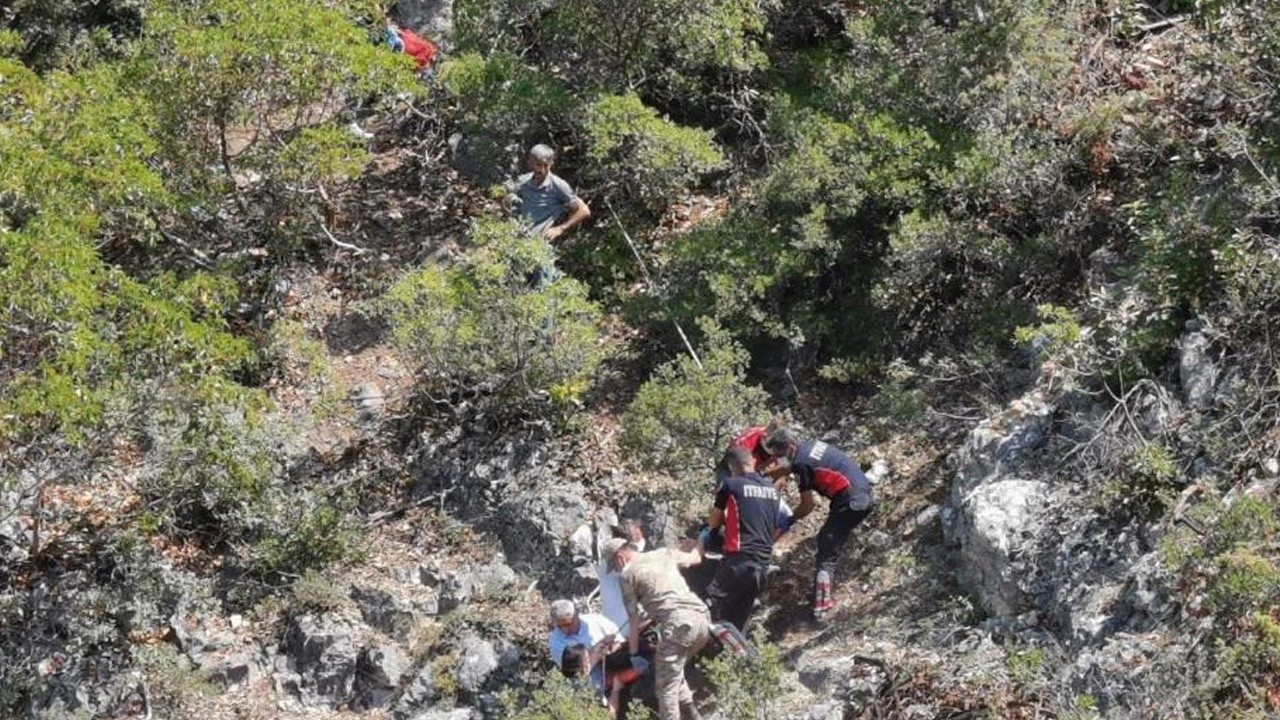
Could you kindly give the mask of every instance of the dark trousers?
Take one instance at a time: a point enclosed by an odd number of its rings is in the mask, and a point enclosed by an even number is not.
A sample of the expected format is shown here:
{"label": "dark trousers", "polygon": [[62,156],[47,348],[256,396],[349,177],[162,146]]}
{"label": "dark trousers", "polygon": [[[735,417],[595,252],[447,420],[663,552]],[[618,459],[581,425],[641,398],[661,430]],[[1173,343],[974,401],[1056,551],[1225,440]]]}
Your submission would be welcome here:
{"label": "dark trousers", "polygon": [[768,562],[737,556],[724,558],[707,592],[707,600],[712,620],[730,622],[745,634],[745,626],[750,617],[756,600],[764,588]]}
{"label": "dark trousers", "polygon": [[833,504],[828,516],[817,536],[816,567],[817,572],[826,571],[829,577],[834,577],[834,572],[840,551],[854,528],[871,514],[872,508],[852,510],[847,503],[841,503],[838,507]]}

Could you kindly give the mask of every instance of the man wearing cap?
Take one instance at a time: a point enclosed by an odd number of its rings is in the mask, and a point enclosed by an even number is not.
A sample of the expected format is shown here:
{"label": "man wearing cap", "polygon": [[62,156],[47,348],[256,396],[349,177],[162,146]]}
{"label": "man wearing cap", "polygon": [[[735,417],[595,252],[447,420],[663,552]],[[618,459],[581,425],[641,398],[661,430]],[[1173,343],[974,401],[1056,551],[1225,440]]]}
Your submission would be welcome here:
{"label": "man wearing cap", "polygon": [[856,462],[827,442],[813,440],[802,443],[791,429],[779,428],[765,440],[765,449],[772,454],[787,458],[800,493],[800,501],[793,516],[798,521],[813,511],[815,504],[813,494],[817,492],[830,500],[829,514],[817,536],[816,567],[813,606],[814,620],[821,622],[834,606],[831,587],[839,552],[854,528],[872,513],[873,495],[869,481]]}
{"label": "man wearing cap", "polygon": [[[599,564],[598,571],[601,605],[601,613],[620,627],[626,625],[628,616],[622,594],[620,574],[612,569],[609,559],[602,556]],[[641,523],[637,520],[628,518],[619,523],[619,532],[643,553],[646,548],[646,540]]]}
{"label": "man wearing cap", "polygon": [[684,675],[685,664],[705,646],[710,638],[710,624],[705,605],[689,588],[680,572],[680,567],[698,563],[701,559],[698,553],[665,548],[640,555],[636,546],[621,538],[605,542],[603,553],[621,574],[623,594],[629,617],[628,649],[634,656],[640,649],[640,610],[644,612],[660,630],[661,638],[655,654],[659,720],[701,720]]}

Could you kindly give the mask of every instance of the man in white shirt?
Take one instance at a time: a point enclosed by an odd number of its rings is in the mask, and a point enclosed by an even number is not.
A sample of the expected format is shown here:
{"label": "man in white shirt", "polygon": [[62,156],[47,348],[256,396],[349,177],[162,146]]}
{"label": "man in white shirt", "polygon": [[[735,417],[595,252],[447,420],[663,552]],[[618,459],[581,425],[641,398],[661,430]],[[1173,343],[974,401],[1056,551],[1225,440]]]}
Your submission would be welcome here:
{"label": "man in white shirt", "polygon": [[594,686],[603,690],[605,683],[603,657],[621,645],[621,640],[618,636],[619,627],[605,616],[592,613],[579,614],[573,600],[559,599],[550,604],[550,619],[552,627],[548,639],[548,647],[551,660],[558,667],[561,663],[565,649],[574,645],[581,645],[592,651],[592,665],[589,676]]}

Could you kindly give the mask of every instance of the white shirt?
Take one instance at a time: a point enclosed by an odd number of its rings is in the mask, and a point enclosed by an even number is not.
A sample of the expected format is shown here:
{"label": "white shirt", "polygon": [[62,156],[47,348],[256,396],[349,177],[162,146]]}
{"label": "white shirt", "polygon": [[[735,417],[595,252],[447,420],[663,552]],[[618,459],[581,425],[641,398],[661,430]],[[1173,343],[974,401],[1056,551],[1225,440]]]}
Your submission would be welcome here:
{"label": "white shirt", "polygon": [[[559,666],[565,649],[576,644],[581,644],[589,650],[609,635],[618,633],[618,626],[605,616],[592,613],[582,613],[578,615],[579,625],[576,633],[569,634],[557,627],[552,628],[547,641],[552,662]],[[602,666],[598,665],[591,670],[591,681],[602,689],[604,680]]]}
{"label": "white shirt", "polygon": [[[620,574],[612,571],[607,560],[602,560],[598,567],[598,573],[602,614],[620,628],[629,620],[622,594],[620,582]],[[641,540],[632,542],[642,553],[645,548],[645,541]]]}

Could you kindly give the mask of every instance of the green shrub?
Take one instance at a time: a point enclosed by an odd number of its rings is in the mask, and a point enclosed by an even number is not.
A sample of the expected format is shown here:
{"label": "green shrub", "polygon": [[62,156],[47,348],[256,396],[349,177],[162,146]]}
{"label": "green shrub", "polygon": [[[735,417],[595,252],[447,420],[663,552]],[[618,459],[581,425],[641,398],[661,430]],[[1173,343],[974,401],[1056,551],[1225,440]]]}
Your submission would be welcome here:
{"label": "green shrub", "polygon": [[1022,326],[1015,329],[1014,337],[1017,342],[1026,346],[1032,346],[1038,343],[1044,344],[1040,351],[1050,354],[1062,353],[1070,348],[1082,338],[1081,326],[1070,309],[1050,304],[1037,306],[1037,314],[1042,322],[1037,326]]}
{"label": "green shrub", "polygon": [[310,614],[324,614],[337,611],[352,604],[343,587],[313,570],[309,570],[294,582],[291,587],[293,612],[297,613]]}
{"label": "green shrub", "polygon": [[[580,683],[572,683],[557,672],[551,672],[540,687],[529,698],[520,697],[510,690],[503,695],[503,703],[507,710],[506,719],[511,720],[609,720],[610,716],[607,708],[603,707],[593,689]],[[634,715],[643,709],[636,702],[631,710]]]}
{"label": "green shrub", "polygon": [[272,516],[275,521],[251,551],[250,556],[253,567],[260,572],[292,574],[314,568],[323,568],[335,562],[352,558],[361,550],[363,538],[358,528],[351,525],[347,516],[339,509],[323,502],[299,503],[295,500],[277,507]]}
{"label": "green shrub", "polygon": [[[147,17],[142,53],[129,65],[130,88],[148,101],[167,186],[191,205],[214,206],[228,193],[236,197],[246,221],[261,217],[258,233],[289,241],[299,240],[299,226],[315,232],[321,197],[316,187],[346,176],[363,163],[365,150],[338,128],[345,123],[339,112],[348,95],[358,97],[381,92],[418,92],[407,56],[388,52],[354,21],[368,5],[355,0],[315,3],[298,0],[196,0],[157,3]],[[260,213],[249,213],[245,195],[259,178],[267,180],[267,193],[255,199]]]}
{"label": "green shrub", "polygon": [[[547,12],[531,17],[525,32],[545,56],[546,66],[560,69],[585,88],[616,92],[641,88],[647,93],[670,98],[677,90],[694,91],[709,78],[754,70],[768,64],[758,42],[765,20],[766,0],[637,0],[622,6],[608,0],[571,0],[550,5]],[[483,4],[500,7],[507,3],[499,0]]]}
{"label": "green shrub", "polygon": [[691,357],[683,355],[659,367],[641,387],[621,418],[622,432],[620,443],[632,459],[647,467],[694,473],[709,472],[736,431],[767,418],[766,395],[759,387],[743,384],[749,355],[713,322],[703,324],[705,339],[700,349],[701,368]]}
{"label": "green shrub", "polygon": [[512,158],[507,146],[515,143],[522,153],[533,140],[541,141],[562,129],[576,103],[566,84],[551,74],[525,63],[517,55],[501,52],[484,54],[468,52],[443,62],[439,69],[440,86],[456,101],[462,126],[481,144],[474,150],[484,162],[496,168],[504,168]]}
{"label": "green shrub", "polygon": [[634,94],[601,97],[586,108],[585,128],[589,141],[587,156],[597,186],[613,185],[642,205],[656,211],[664,210],[680,191],[685,190],[702,176],[725,166],[725,158],[713,141],[710,132],[679,126],[660,116],[656,110],[647,106]]}
{"label": "green shrub", "polygon": [[1239,547],[1230,551],[1218,559],[1219,575],[1212,580],[1208,589],[1208,599],[1210,606],[1220,613],[1237,617],[1245,616],[1256,610],[1267,610],[1273,607],[1280,598],[1280,569],[1273,559],[1264,556],[1249,548]]}
{"label": "green shrub", "polygon": [[1127,451],[1117,477],[1107,483],[1102,489],[1098,498],[1100,507],[1115,517],[1146,521],[1158,518],[1173,500],[1182,484],[1176,457],[1170,449],[1161,445],[1143,442]]}
{"label": "green shrub", "polygon": [[597,370],[608,350],[600,329],[601,310],[587,299],[583,285],[565,277],[535,288],[529,278],[535,268],[552,266],[551,248],[544,239],[524,236],[515,223],[488,221],[478,223],[472,235],[474,246],[454,268],[429,267],[407,274],[383,298],[390,315],[395,340],[402,351],[419,362],[427,392],[464,392],[491,400],[490,409],[498,416],[509,417],[528,412],[565,411],[576,405],[592,384]]}
{"label": "green shrub", "polygon": [[172,717],[181,716],[194,700],[215,694],[215,687],[183,654],[168,644],[136,646],[134,650],[134,659],[140,668],[149,691],[153,709],[163,715]]}
{"label": "green shrub", "polygon": [[782,715],[782,709],[779,701],[784,693],[783,680],[784,667],[780,648],[764,641],[758,634],[754,639],[758,652],[758,657],[742,657],[732,653],[724,653],[702,664],[714,689],[717,707],[725,720],[772,720]]}
{"label": "green shrub", "polygon": [[1274,688],[1280,685],[1280,624],[1273,611],[1269,614],[1263,611],[1252,614],[1238,634],[1219,648],[1220,658],[1213,684],[1216,694],[1207,704],[1211,711],[1215,710],[1223,716],[1246,719],[1272,717],[1275,709]]}
{"label": "green shrub", "polygon": [[[913,211],[899,218],[890,231],[883,271],[876,280],[872,292],[872,300],[880,315],[893,323],[892,345],[899,351],[910,352],[947,340],[955,342],[973,333],[982,321],[986,310],[1002,301],[1001,294],[1004,275],[1015,262],[1008,239],[951,219],[944,215],[927,216]],[[1005,341],[1011,328],[1006,327],[999,335]]]}
{"label": "green shrub", "polygon": [[804,266],[788,246],[788,238],[770,226],[765,218],[750,211],[738,211],[721,220],[702,224],[676,237],[672,242],[666,272],[670,303],[676,316],[686,323],[707,315],[736,336],[747,337],[763,334],[777,338],[786,337],[790,329],[775,308],[781,303],[788,276],[802,274]]}
{"label": "green shrub", "polygon": [[1007,646],[1005,664],[1011,678],[1015,684],[1024,688],[1030,685],[1039,678],[1046,668],[1046,654],[1043,649],[1033,648],[1022,650],[1016,650]]}

